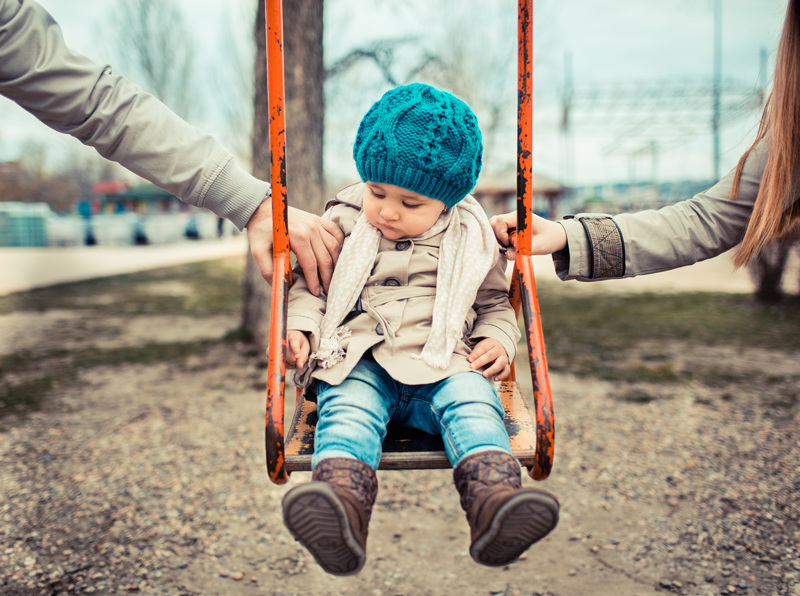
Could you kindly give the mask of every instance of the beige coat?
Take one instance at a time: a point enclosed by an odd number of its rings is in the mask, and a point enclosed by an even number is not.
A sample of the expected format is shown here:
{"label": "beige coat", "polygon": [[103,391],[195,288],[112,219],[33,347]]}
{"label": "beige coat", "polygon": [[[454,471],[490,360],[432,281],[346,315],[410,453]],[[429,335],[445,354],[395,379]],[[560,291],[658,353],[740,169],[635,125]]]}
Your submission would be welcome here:
{"label": "beige coat", "polygon": [[[738,195],[734,200],[728,199],[734,176],[733,170],[711,188],[691,198],[660,209],[621,214],[611,217],[598,214],[580,214],[560,222],[567,232],[568,248],[553,255],[556,271],[562,280],[575,279],[583,281],[629,277],[673,269],[698,262],[718,255],[737,245],[742,239],[750,219],[759,190],[767,159],[766,143],[762,141],[747,158],[741,177]],[[797,201],[800,191],[796,191],[785,199],[787,208]]]}
{"label": "beige coat", "polygon": [[112,74],[110,67],[97,64],[66,46],[60,28],[46,11],[33,0],[0,0],[0,93],[17,103],[51,128],[73,136],[102,155],[172,193],[183,201],[229,219],[241,230],[269,192],[269,185],[253,177],[235,163],[232,155],[211,137],[183,121],[159,101],[126,79]]}
{"label": "beige coat", "polygon": [[[502,344],[510,359],[514,359],[516,344],[520,337],[513,310],[508,303],[508,283],[505,273],[505,259],[498,259],[479,289],[475,302],[465,321],[463,338],[457,345],[447,370],[436,369],[411,356],[419,355],[430,332],[436,287],[439,248],[444,232],[422,242],[381,239],[374,267],[361,294],[361,312],[352,312],[345,321],[353,336],[343,340],[342,346],[346,351],[346,358],[330,369],[317,368],[312,376],[334,385],[341,383],[367,350],[372,349],[373,358],[396,380],[406,384],[422,384],[434,382],[470,369],[466,357],[481,338],[494,338]],[[318,298],[309,293],[301,270],[296,266],[294,283],[289,293],[288,328],[310,333],[312,352],[317,348],[319,331],[326,304],[324,297]],[[360,213],[364,185],[360,183],[341,190],[330,203],[324,217],[332,220],[342,228],[346,236],[350,234]]]}

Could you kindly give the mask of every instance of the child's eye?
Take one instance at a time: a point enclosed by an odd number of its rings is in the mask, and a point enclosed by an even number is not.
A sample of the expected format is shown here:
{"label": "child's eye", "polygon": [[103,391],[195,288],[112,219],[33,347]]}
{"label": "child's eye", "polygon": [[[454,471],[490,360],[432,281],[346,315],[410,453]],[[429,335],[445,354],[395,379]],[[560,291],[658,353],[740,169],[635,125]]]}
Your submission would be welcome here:
{"label": "child's eye", "polygon": [[411,204],[403,202],[403,206],[410,209],[415,209],[421,206],[419,205],[421,204]]}
{"label": "child's eye", "polygon": [[372,189],[370,189],[371,193],[375,198],[379,199],[383,199],[385,195],[382,194]]}

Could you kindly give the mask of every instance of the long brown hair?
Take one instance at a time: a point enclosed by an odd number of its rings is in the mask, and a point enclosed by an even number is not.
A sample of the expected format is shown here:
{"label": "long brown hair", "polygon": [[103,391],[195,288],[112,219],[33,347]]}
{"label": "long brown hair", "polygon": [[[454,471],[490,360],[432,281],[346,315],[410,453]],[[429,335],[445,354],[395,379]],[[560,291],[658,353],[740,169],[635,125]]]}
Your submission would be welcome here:
{"label": "long brown hair", "polygon": [[735,266],[745,265],[766,245],[786,233],[800,216],[800,208],[786,209],[785,204],[795,185],[795,173],[800,157],[800,7],[797,0],[788,0],[786,15],[778,47],[772,89],[763,113],[755,142],[739,160],[730,194],[731,200],[737,195],[740,179],[745,161],[757,144],[768,135],[768,158],[751,217],[741,245],[734,258]]}

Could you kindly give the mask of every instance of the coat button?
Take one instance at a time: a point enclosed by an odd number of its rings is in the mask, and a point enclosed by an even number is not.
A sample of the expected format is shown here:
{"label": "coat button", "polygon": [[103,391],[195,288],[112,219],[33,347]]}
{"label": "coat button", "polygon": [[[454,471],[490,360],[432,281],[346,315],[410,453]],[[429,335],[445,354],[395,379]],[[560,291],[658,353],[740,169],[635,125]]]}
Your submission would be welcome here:
{"label": "coat button", "polygon": [[384,335],[384,331],[381,323],[378,323],[375,328],[375,330],[376,334],[381,336]]}
{"label": "coat button", "polygon": [[401,284],[400,280],[394,277],[390,277],[385,280],[383,284],[384,286],[388,286],[395,287],[402,285]]}
{"label": "coat button", "polygon": [[411,245],[411,241],[406,240],[402,240],[402,241],[397,242],[395,246],[395,250],[400,251],[404,251],[408,249]]}

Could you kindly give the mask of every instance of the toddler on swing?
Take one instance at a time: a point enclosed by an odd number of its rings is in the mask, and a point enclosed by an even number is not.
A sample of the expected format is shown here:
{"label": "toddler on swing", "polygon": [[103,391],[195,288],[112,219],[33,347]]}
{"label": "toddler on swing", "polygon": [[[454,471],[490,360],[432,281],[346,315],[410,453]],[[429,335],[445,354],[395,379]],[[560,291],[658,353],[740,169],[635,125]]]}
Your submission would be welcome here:
{"label": "toddler on swing", "polygon": [[298,368],[294,381],[301,386],[313,385],[318,409],[311,481],[287,491],[282,503],[285,525],[328,574],[349,575],[359,572],[365,563],[368,525],[378,486],[376,474],[389,421],[442,436],[471,532],[470,556],[479,563],[495,567],[510,564],[557,525],[559,506],[555,497],[543,491],[522,486],[519,462],[512,456],[499,396],[491,381],[508,378],[520,334],[509,302],[505,264],[484,210],[471,195],[482,165],[482,140],[476,117],[464,101],[431,86],[415,83],[389,91],[369,109],[358,129],[353,154],[362,182],[341,190],[329,204],[324,217],[340,225],[346,237],[327,296],[315,297],[308,289],[299,266],[289,296],[287,363]]}

